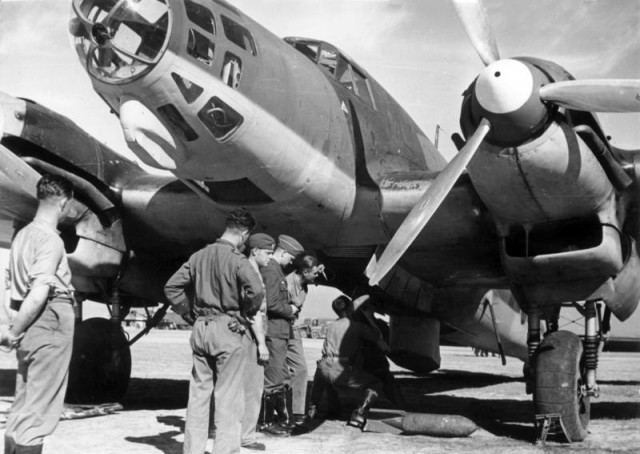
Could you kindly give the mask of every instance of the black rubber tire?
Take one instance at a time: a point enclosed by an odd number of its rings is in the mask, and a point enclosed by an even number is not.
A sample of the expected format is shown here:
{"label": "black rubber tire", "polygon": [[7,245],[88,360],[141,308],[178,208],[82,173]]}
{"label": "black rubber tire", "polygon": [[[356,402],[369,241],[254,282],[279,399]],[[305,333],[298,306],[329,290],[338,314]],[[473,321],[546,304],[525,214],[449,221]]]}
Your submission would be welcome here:
{"label": "black rubber tire", "polygon": [[581,340],[577,335],[568,331],[557,331],[546,336],[537,350],[535,357],[535,371],[534,402],[536,415],[549,414],[557,414],[561,416],[566,435],[570,442],[584,441],[588,434],[587,428],[590,420],[590,396],[580,396],[579,390],[583,380],[580,363],[583,349]]}
{"label": "black rubber tire", "polygon": [[66,402],[80,404],[94,404],[118,402],[124,397],[129,383],[131,371],[131,354],[125,334],[119,326],[112,339],[112,323],[109,319],[93,318],[85,321],[76,326],[72,356],[69,373],[69,379],[66,397]]}

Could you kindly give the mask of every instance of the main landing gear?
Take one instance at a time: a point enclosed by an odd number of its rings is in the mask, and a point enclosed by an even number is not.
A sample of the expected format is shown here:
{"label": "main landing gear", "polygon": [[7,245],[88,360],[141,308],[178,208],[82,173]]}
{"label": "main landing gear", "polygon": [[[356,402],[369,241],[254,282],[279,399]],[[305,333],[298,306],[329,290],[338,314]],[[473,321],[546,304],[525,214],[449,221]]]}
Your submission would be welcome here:
{"label": "main landing gear", "polygon": [[540,340],[541,328],[541,314],[539,308],[535,307],[530,308],[528,322],[528,340],[531,375],[527,391],[533,393],[536,423],[537,441],[544,443],[549,434],[563,434],[569,442],[583,441],[588,434],[588,427],[590,416],[590,399],[599,395],[596,380],[599,344],[603,339],[604,332],[600,315],[600,307],[597,301],[586,301],[583,305],[573,304],[585,320],[585,329],[584,340],[572,332],[558,329],[560,305],[546,319],[547,330],[544,335],[544,339]]}
{"label": "main landing gear", "polygon": [[112,320],[101,318],[91,318],[78,324],[75,332],[66,401],[70,403],[93,404],[119,402],[125,395],[129,382],[131,370],[131,354],[128,340],[119,322],[114,326]]}
{"label": "main landing gear", "polygon": [[[66,397],[66,402],[76,404],[96,404],[120,402],[126,394],[131,374],[131,355],[130,346],[148,332],[160,322],[169,308],[168,302],[152,315],[148,314],[146,327],[130,341],[121,324],[130,306],[121,304],[119,291],[114,289],[109,300],[111,319],[91,318],[77,323],[75,329],[72,358],[69,370],[69,378]],[[78,320],[82,320],[81,309],[77,315]]]}

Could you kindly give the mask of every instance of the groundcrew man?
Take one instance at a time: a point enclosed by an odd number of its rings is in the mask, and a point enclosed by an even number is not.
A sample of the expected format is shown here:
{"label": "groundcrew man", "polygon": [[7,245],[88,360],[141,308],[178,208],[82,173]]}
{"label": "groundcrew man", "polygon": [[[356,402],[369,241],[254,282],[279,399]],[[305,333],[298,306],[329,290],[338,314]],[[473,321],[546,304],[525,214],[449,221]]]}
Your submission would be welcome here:
{"label": "groundcrew man", "polygon": [[34,220],[18,232],[13,241],[10,253],[5,298],[10,298],[5,306],[12,320],[11,326],[0,334],[0,345],[5,349],[17,349],[17,373],[15,399],[8,416],[5,429],[5,454],[37,454],[42,453],[44,438],[53,433],[62,412],[72,351],[74,324],[73,291],[70,272],[63,242],[57,230],[57,225],[66,214],[68,204],[72,197],[72,183],[59,176],[45,175],[37,183],[38,208]]}
{"label": "groundcrew man", "polygon": [[[288,343],[293,336],[292,329],[292,321],[299,310],[291,301],[283,268],[291,264],[297,255],[303,252],[303,248],[298,241],[288,235],[279,235],[278,240],[278,245],[268,265],[260,269],[265,284],[267,303],[267,328],[266,341],[269,352],[269,359],[265,367],[265,378],[264,391],[260,421],[260,430],[275,435],[287,435],[295,425],[291,411],[291,402],[287,384],[289,374],[286,362]],[[274,419],[274,409],[279,418]]]}
{"label": "groundcrew man", "polygon": [[[291,408],[296,423],[302,423],[305,419],[305,401],[307,388],[308,374],[300,328],[297,323],[299,312],[293,319],[292,337],[288,342],[286,360],[289,373],[289,382],[290,389],[286,392],[291,392]],[[292,303],[301,311],[308,293],[308,286],[314,283],[324,268],[315,255],[303,253],[296,257],[293,263],[294,270],[286,276],[287,287]]]}
{"label": "groundcrew man", "polygon": [[[249,360],[245,375],[245,412],[242,425],[242,447],[247,449],[262,450],[266,449],[265,445],[255,440],[256,431],[264,386],[264,364],[269,360],[269,352],[265,342],[266,319],[266,299],[264,297],[259,311],[251,320],[251,329],[255,344],[251,346],[249,353]],[[268,265],[275,248],[275,240],[270,235],[263,233],[257,233],[250,236],[247,242],[249,261],[258,274],[260,268]]]}
{"label": "groundcrew man", "polygon": [[[226,230],[218,240],[192,255],[165,284],[165,294],[176,312],[188,321],[195,319],[190,341],[193,352],[193,363],[185,427],[184,454],[204,454],[206,445],[209,426],[209,416],[212,394],[215,400],[215,412],[214,419],[216,430],[215,448],[214,452],[224,454],[240,452],[241,436],[241,425],[244,414],[244,375],[252,342],[247,317],[253,317],[259,309],[264,296],[263,285],[257,272],[240,250],[255,225],[253,217],[244,209],[237,209],[229,214],[226,221]],[[193,305],[188,296],[193,294]]]}
{"label": "groundcrew man", "polygon": [[352,320],[355,309],[370,297],[364,295],[352,302],[350,298],[343,295],[335,299],[332,303],[332,308],[339,318],[329,325],[322,349],[322,358],[318,361],[312,389],[311,404],[307,413],[308,418],[317,418],[317,410],[324,392],[335,391],[336,387],[352,388],[365,390],[362,402],[353,412],[347,424],[363,429],[365,425],[370,407],[374,403],[382,389],[382,381],[377,377],[363,369],[361,351],[363,341],[374,342],[384,352],[388,352],[388,347],[380,332],[371,326]]}

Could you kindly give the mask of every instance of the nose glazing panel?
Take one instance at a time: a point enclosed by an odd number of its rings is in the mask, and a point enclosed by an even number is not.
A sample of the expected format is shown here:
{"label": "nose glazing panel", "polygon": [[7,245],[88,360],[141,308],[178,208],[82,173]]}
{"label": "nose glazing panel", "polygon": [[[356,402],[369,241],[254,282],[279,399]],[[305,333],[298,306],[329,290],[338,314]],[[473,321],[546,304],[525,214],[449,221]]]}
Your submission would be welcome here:
{"label": "nose glazing panel", "polygon": [[171,20],[171,11],[166,0],[73,0],[73,16],[70,22],[69,30],[80,60],[90,74],[103,82],[112,83],[120,83],[129,82],[147,73],[160,59],[168,43]]}

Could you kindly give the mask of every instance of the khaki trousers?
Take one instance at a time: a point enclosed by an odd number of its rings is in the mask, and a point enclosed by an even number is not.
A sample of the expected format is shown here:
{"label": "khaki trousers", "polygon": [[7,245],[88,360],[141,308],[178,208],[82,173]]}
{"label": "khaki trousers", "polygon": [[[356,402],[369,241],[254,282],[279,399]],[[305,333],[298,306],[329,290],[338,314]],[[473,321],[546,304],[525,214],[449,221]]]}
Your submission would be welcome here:
{"label": "khaki trousers", "polygon": [[16,352],[18,362],[16,384],[15,399],[8,416],[4,436],[17,445],[34,446],[43,444],[44,438],[53,433],[60,419],[67,387],[69,365],[72,352],[75,317],[72,304],[66,302],[48,301],[41,315],[27,330]]}
{"label": "khaki trousers", "polygon": [[213,452],[217,454],[239,453],[242,429],[242,420],[244,413],[244,393],[245,371],[248,360],[248,348],[252,342],[247,330],[244,334],[233,332],[227,326],[232,317],[223,314],[215,316],[198,318],[194,324],[190,340],[193,363],[185,427],[183,454],[201,454],[205,452],[209,426],[209,414],[212,396],[215,401],[214,421],[216,429],[216,437]]}
{"label": "khaki trousers", "polygon": [[242,420],[242,435],[241,440],[243,444],[252,442],[255,436],[257,423],[260,411],[264,384],[264,367],[258,363],[258,355],[256,343],[252,343],[249,348],[248,353],[248,362],[245,371],[245,384],[244,388],[245,394],[245,409],[244,416]]}

